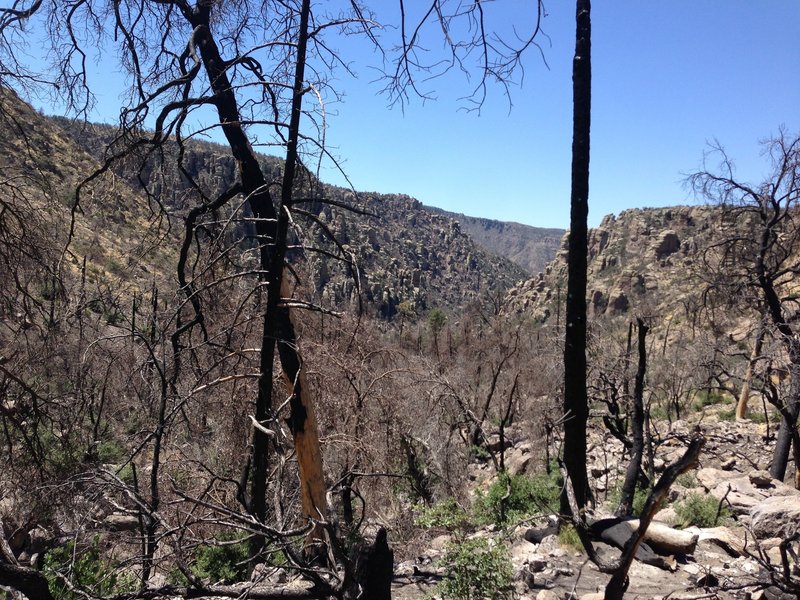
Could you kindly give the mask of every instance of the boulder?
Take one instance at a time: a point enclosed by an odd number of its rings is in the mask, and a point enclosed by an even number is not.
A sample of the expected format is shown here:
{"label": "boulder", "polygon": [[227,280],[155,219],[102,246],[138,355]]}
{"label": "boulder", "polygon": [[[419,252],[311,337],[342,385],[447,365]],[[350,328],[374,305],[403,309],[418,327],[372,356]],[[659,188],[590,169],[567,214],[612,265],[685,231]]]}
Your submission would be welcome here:
{"label": "boulder", "polygon": [[505,465],[507,473],[511,476],[517,476],[525,473],[533,458],[530,444],[522,444],[507,451],[505,459]]}
{"label": "boulder", "polygon": [[697,479],[705,489],[718,499],[724,498],[734,515],[745,515],[752,514],[752,510],[763,501],[771,497],[778,497],[787,496],[800,497],[800,491],[770,477],[768,473],[761,471],[754,471],[747,475],[708,468],[697,471]]}
{"label": "boulder", "polygon": [[103,521],[103,526],[112,531],[132,531],[139,528],[139,519],[135,516],[118,513],[114,513],[107,516]]}
{"label": "boulder", "polygon": [[760,502],[750,510],[751,526],[754,534],[759,538],[779,537],[785,539],[800,530],[800,495],[782,495],[768,498]]}
{"label": "boulder", "polygon": [[612,314],[617,314],[626,312],[631,304],[625,292],[619,289],[614,289],[609,294],[607,313]]}

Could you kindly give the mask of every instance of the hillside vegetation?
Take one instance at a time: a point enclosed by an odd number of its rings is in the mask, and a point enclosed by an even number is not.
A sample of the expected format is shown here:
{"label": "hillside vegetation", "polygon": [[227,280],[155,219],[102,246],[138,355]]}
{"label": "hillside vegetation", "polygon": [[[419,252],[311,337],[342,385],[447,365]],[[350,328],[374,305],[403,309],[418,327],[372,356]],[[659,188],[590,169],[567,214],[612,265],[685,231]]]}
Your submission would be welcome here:
{"label": "hillside vegetation", "polygon": [[[562,346],[566,257],[563,247],[536,277],[479,246],[468,232],[475,227],[508,236],[504,245],[532,247],[517,226],[433,213],[408,196],[359,193],[322,184],[303,172],[286,261],[291,290],[280,301],[292,310],[295,339],[302,343],[303,386],[313,394],[327,496],[318,520],[332,558],[308,558],[295,396],[276,384],[265,419],[256,419],[266,296],[252,216],[241,199],[198,216],[188,238],[185,225],[202,205],[234,181],[234,163],[218,145],[188,144],[182,173],[175,156],[133,155],[84,184],[120,142],[111,127],[42,117],[10,93],[0,95],[2,194],[0,253],[0,414],[6,451],[0,456],[1,586],[23,572],[55,598],[280,597],[358,597],[340,587],[390,540],[396,597],[416,599],[429,592],[467,598],[478,581],[492,581],[478,593],[533,598],[553,587],[565,595],[605,584],[607,576],[592,567],[583,580],[576,530],[564,526],[555,534],[562,488]],[[770,472],[783,399],[793,393],[791,349],[747,280],[759,218],[718,205],[631,210],[607,218],[590,234],[588,294],[590,419],[588,463],[598,522],[619,509],[622,484],[636,443],[643,449],[630,511],[642,511],[646,495],[702,429],[706,433],[702,472],[679,479],[657,517],[680,543],[662,555],[655,542],[638,559],[658,572],[635,571],[640,592],[654,579],[670,593],[700,582],[725,598],[741,590],[797,590],[789,557],[798,493]],[[789,324],[796,322],[798,247],[789,229],[769,238],[785,249],[771,265]],[[255,430],[268,438],[265,517],[255,518],[247,482]],[[272,186],[283,168],[275,158],[259,157]],[[743,395],[750,399],[749,422],[734,423],[736,404]],[[594,543],[612,553],[615,542],[594,522]],[[697,541],[702,535],[726,546],[730,561]],[[757,542],[741,528],[746,523],[759,532]],[[697,527],[697,533],[675,532],[674,525]],[[698,579],[701,566],[718,579]],[[637,434],[637,413],[647,417]]]}

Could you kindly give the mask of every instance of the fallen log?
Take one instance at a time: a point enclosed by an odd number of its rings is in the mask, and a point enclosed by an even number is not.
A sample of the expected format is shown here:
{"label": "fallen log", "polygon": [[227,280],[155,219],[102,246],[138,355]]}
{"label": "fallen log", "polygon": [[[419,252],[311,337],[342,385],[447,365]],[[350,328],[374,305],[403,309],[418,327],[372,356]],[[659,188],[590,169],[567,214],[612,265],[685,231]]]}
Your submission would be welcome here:
{"label": "fallen log", "polygon": [[[663,555],[688,555],[694,553],[699,538],[697,534],[673,528],[665,523],[654,521],[648,526],[643,539],[654,552]],[[610,529],[620,533],[614,533],[615,537],[621,538],[623,546],[629,536],[640,528],[639,519],[621,517],[598,520],[591,525],[592,532],[602,539],[602,532]]]}
{"label": "fallen log", "polygon": [[[622,522],[618,519],[606,519],[591,525],[592,534],[597,538],[624,551],[626,543],[629,541],[634,530],[629,527],[626,523]],[[646,542],[642,541],[637,548],[634,557],[639,561],[666,570],[674,571],[676,567],[675,558],[662,556],[656,553]],[[617,523],[609,523],[615,521]]]}

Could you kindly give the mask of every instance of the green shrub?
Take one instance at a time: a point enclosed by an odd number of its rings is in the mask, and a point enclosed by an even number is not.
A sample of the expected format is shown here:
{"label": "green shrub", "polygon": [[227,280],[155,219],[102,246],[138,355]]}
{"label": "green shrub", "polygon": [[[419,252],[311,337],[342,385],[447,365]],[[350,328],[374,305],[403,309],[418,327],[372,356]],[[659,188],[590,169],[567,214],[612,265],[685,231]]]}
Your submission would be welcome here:
{"label": "green shrub", "polygon": [[721,404],[730,404],[733,400],[731,396],[726,392],[718,390],[699,390],[695,393],[692,405],[695,410],[699,411],[706,407]]}
{"label": "green shrub", "polygon": [[578,551],[583,552],[584,550],[581,540],[575,528],[570,525],[562,525],[558,533],[558,540],[561,545]]}
{"label": "green shrub", "polygon": [[418,526],[427,528],[434,527],[443,527],[449,530],[455,530],[467,524],[469,520],[467,513],[453,498],[448,498],[437,503],[430,507],[422,507],[421,512],[416,520]]}
{"label": "green shrub", "polygon": [[488,461],[491,457],[491,455],[487,449],[483,446],[471,445],[468,452],[470,458],[477,461],[482,462]]}
{"label": "green shrub", "polygon": [[676,504],[674,508],[679,520],[680,527],[696,526],[701,527],[713,527],[719,524],[726,522],[730,516],[730,512],[727,508],[723,506],[717,519],[717,513],[719,509],[719,500],[710,495],[692,492],[682,501]]}
{"label": "green shrub", "polygon": [[[762,424],[766,422],[767,418],[763,410],[755,409],[751,408],[748,412],[747,419],[754,423]],[[771,423],[776,423],[780,422],[781,418],[780,414],[774,410],[769,410],[768,418]]]}
{"label": "green shrub", "polygon": [[447,547],[440,564],[446,569],[447,577],[438,585],[437,591],[444,599],[467,600],[477,600],[481,599],[500,600],[513,598],[514,593],[512,565],[507,551],[503,546],[491,545],[485,538],[475,538],[455,542]]}
{"label": "green shrub", "polygon": [[667,408],[661,404],[652,404],[649,409],[649,415],[651,419],[658,420],[667,420],[669,416],[669,412]]}
{"label": "green shrub", "polygon": [[102,463],[113,464],[119,463],[122,459],[124,455],[124,450],[120,445],[112,441],[105,441],[98,444],[97,451],[98,460]]}
{"label": "green shrub", "polygon": [[537,513],[557,511],[561,486],[557,475],[544,474],[531,477],[520,475],[511,477],[503,471],[484,494],[479,494],[475,506],[475,519],[478,524],[495,524],[502,526],[527,518]]}
{"label": "green shrub", "polygon": [[726,421],[730,422],[735,420],[735,409],[723,409],[718,412],[717,416],[720,421]]}
{"label": "green shrub", "polygon": [[77,551],[74,542],[55,548],[47,553],[44,560],[44,574],[48,581],[51,594],[61,600],[79,600],[85,596],[71,592],[58,576],[59,575],[70,581],[76,589],[94,596],[107,596],[134,591],[138,584],[132,574],[120,574],[115,563],[100,558],[99,539],[97,535],[87,549]]}
{"label": "green shrub", "polygon": [[227,584],[243,581],[247,577],[248,571],[249,549],[246,541],[238,541],[232,536],[220,536],[216,543],[209,545],[199,546],[194,553],[195,562],[192,568],[193,573],[200,579],[213,583],[221,582]]}

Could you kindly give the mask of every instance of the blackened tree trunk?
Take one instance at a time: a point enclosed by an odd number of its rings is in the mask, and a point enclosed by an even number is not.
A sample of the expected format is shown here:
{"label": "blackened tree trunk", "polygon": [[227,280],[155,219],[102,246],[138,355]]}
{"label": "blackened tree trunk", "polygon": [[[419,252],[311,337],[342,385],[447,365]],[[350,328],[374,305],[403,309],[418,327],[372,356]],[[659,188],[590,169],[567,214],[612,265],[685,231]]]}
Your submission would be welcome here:
{"label": "blackened tree trunk", "polygon": [[636,485],[639,477],[644,449],[644,424],[645,420],[643,396],[644,390],[644,381],[647,367],[646,338],[648,328],[641,318],[637,318],[638,338],[638,366],[635,380],[632,425],[633,440],[631,460],[628,465],[623,485],[619,506],[616,512],[617,516],[626,516],[632,514]]}
{"label": "blackened tree trunk", "polygon": [[[242,192],[246,197],[255,217],[257,238],[260,252],[260,267],[267,280],[267,305],[264,316],[259,380],[255,417],[259,424],[271,418],[273,367],[276,344],[285,382],[291,393],[289,422],[295,443],[300,474],[301,494],[304,515],[316,523],[326,519],[324,480],[315,413],[306,383],[291,313],[281,299],[290,294],[283,276],[289,218],[297,163],[302,99],[305,92],[304,73],[309,28],[310,0],[304,0],[300,8],[292,104],[280,201],[276,210],[263,172],[247,136],[242,127],[236,98],[210,24],[212,3],[202,2],[187,16],[195,30],[203,64],[207,73],[222,128],[238,166]],[[266,518],[266,490],[268,470],[268,438],[265,432],[254,427],[250,461],[248,510],[259,520]],[[320,524],[315,524],[308,539],[313,542],[323,542],[323,532]]]}
{"label": "blackened tree trunk", "polygon": [[570,227],[568,247],[568,279],[566,309],[566,328],[564,358],[564,463],[573,488],[578,509],[583,510],[590,497],[586,461],[586,430],[588,418],[586,343],[586,318],[587,232],[589,181],[591,95],[591,41],[590,0],[578,0],[576,10],[576,48],[573,63],[573,126]]}
{"label": "blackened tree trunk", "polygon": [[26,598],[41,600],[54,600],[49,590],[49,585],[47,580],[42,574],[35,570],[4,562],[0,556],[0,585],[7,586],[14,590],[21,592]]}

